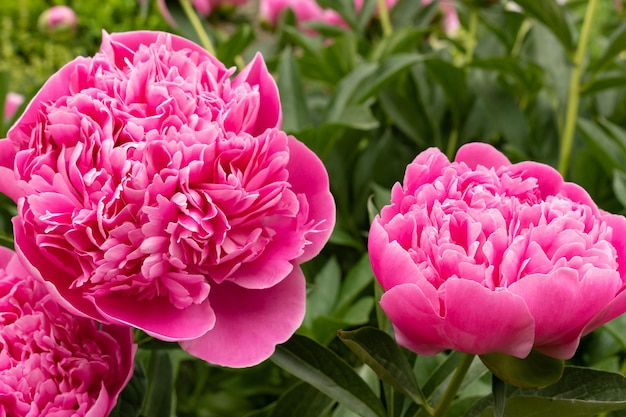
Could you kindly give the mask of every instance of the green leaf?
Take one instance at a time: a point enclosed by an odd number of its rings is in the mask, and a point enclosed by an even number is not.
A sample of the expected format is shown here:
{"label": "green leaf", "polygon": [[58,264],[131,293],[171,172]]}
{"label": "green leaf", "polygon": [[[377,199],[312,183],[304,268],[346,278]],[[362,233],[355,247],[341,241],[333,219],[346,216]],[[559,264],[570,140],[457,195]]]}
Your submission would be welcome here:
{"label": "green leaf", "polygon": [[237,56],[242,54],[245,50],[255,39],[255,34],[250,24],[239,24],[236,31],[228,36],[225,41],[219,42],[216,48],[216,56],[227,66],[232,66],[236,64],[235,59]]}
{"label": "green leaf", "polygon": [[329,315],[333,309],[339,293],[341,278],[341,270],[336,258],[333,257],[325,264],[315,278],[314,285],[307,298],[307,309],[304,323],[311,323],[313,319],[323,315]]}
{"label": "green leaf", "polygon": [[441,86],[446,96],[450,109],[458,120],[465,112],[469,103],[469,99],[465,72],[462,69],[455,66],[449,62],[439,58],[430,58],[425,61],[425,64],[431,77]]}
{"label": "green leaf", "polygon": [[280,99],[283,112],[283,121],[282,128],[288,132],[297,132],[310,125],[310,114],[304,89],[302,83],[299,66],[292,52],[291,48],[287,47],[281,55],[278,67],[277,83],[280,94]]}
{"label": "green leaf", "polygon": [[622,169],[626,164],[626,156],[624,150],[614,140],[611,136],[604,131],[598,124],[590,120],[583,118],[578,118],[577,125],[579,130],[583,137],[589,145],[596,153],[597,157],[608,174],[612,173],[614,169]]}
{"label": "green leaf", "polygon": [[614,170],[613,175],[613,180],[612,185],[615,196],[624,207],[626,207],[626,173],[622,171],[618,170]]}
{"label": "green leaf", "polygon": [[386,333],[374,327],[364,327],[354,331],[340,331],[338,334],[340,338],[361,360],[373,369],[380,378],[419,404],[424,404],[425,400],[420,390],[412,368],[398,344]]}
{"label": "green leaf", "polygon": [[334,353],[308,338],[296,334],[287,342],[278,346],[270,359],[276,364],[302,380],[308,383],[361,416],[366,417],[386,417],[386,412],[381,402],[361,377],[345,362]]}
{"label": "green leaf", "polygon": [[587,95],[594,94],[605,90],[614,88],[618,89],[622,88],[626,86],[626,76],[620,75],[614,76],[606,76],[599,78],[595,78],[591,81],[584,84],[581,88],[581,95]]}
{"label": "green leaf", "polygon": [[479,356],[482,361],[489,369],[492,372],[501,379],[517,387],[530,388],[539,388],[548,386],[557,382],[562,377],[564,366],[564,361],[550,357],[533,350],[526,358],[522,359],[510,355],[497,353],[482,355]]}
{"label": "green leaf", "polygon": [[358,93],[355,97],[353,101],[361,103],[378,93],[388,82],[396,77],[403,71],[424,59],[422,55],[406,53],[394,55],[381,62],[374,73],[370,75],[358,91]]}
{"label": "green leaf", "polygon": [[329,102],[325,115],[324,120],[332,122],[341,122],[346,108],[354,97],[363,87],[365,81],[377,71],[378,65],[371,63],[364,63],[358,66],[340,81],[334,93]]}
{"label": "green leaf", "polygon": [[164,350],[152,350],[150,356],[147,368],[147,378],[148,382],[142,410],[142,415],[154,417],[170,417],[172,405],[172,393],[174,392],[173,369],[168,351]]}
{"label": "green leaf", "polygon": [[506,389],[505,382],[496,375],[494,373],[492,376],[492,393],[494,404],[494,417],[503,417],[505,408],[506,396]]}
{"label": "green leaf", "polygon": [[[563,377],[556,383],[544,389],[513,389],[507,392],[506,406],[503,417],[553,417],[557,416],[578,417],[594,416],[600,413],[626,408],[626,377],[616,373],[585,368],[568,366],[564,369]],[[489,396],[478,402],[464,417],[493,417],[493,398]]]}
{"label": "green leaf", "polygon": [[611,62],[612,60],[626,49],[626,22],[623,22],[608,40],[608,44],[600,57],[590,66],[589,70],[594,73],[600,71],[605,66]]}
{"label": "green leaf", "polygon": [[134,372],[131,379],[119,395],[115,408],[111,412],[110,417],[135,417],[139,416],[146,391],[146,377],[143,368],[137,360],[134,366]]}
{"label": "green leaf", "polygon": [[397,29],[389,36],[382,39],[374,45],[367,59],[371,62],[377,62],[381,61],[385,58],[400,53],[405,53],[414,50],[417,43],[426,33],[426,29],[419,29],[411,27]]}
{"label": "green leaf", "polygon": [[564,7],[559,5],[555,0],[544,0],[540,1],[534,0],[516,0],[516,3],[523,9],[525,13],[535,18],[549,29],[560,42],[568,53],[572,54],[575,50],[575,46],[570,28],[565,17]]}
{"label": "green leaf", "polygon": [[[199,45],[203,45],[200,38],[192,23],[180,4],[180,0],[165,0],[166,6],[170,14],[176,25],[176,29],[183,36]],[[214,46],[215,44],[215,37],[210,27],[202,17],[198,16],[199,21],[201,22],[202,28],[209,38]],[[196,13],[194,7],[194,13]]]}
{"label": "green leaf", "polygon": [[298,383],[283,394],[278,400],[270,416],[271,417],[291,417],[295,416],[302,417],[319,417],[329,410],[335,402],[328,396],[312,386],[306,383]]}

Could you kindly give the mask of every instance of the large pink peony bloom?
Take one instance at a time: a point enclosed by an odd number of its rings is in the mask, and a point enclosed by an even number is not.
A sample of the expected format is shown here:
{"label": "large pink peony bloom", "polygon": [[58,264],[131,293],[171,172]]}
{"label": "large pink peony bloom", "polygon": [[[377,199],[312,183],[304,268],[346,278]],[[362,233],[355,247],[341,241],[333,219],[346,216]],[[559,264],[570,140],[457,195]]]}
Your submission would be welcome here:
{"label": "large pink peony bloom", "polygon": [[61,309],[48,293],[44,285],[32,277],[25,271],[12,251],[0,247],[0,417],[39,416],[72,416],[107,417],[114,407],[120,392],[132,375],[134,350],[132,330],[128,327],[112,326],[99,327],[95,321],[73,315]]}
{"label": "large pink peony bloom", "polygon": [[210,362],[230,366],[249,366],[270,357],[276,344],[287,340],[304,319],[305,283],[299,264],[314,257],[326,242],[334,224],[334,201],[329,191],[328,177],[321,160],[301,143],[279,130],[281,112],[277,88],[259,55],[237,76],[204,50],[185,39],[164,33],[130,32],[104,36],[101,51],[92,58],[77,58],[50,78],[0,144],[0,175],[6,178],[12,166],[18,182],[3,181],[0,190],[18,201],[18,216],[13,220],[17,251],[68,308],[103,322],[135,326],[164,341],[181,341],[184,349]]}
{"label": "large pink peony bloom", "polygon": [[374,273],[385,291],[380,304],[395,326],[399,343],[420,354],[435,354],[447,348],[475,354],[504,353],[523,358],[534,348],[549,356],[564,359],[573,356],[582,336],[626,311],[626,218],[599,210],[584,190],[575,184],[564,182],[561,176],[549,166],[533,162],[512,164],[498,151],[486,144],[472,143],[461,148],[452,164],[438,149],[429,149],[419,155],[407,168],[403,185],[395,184],[390,205],[385,207],[370,227],[369,248]]}

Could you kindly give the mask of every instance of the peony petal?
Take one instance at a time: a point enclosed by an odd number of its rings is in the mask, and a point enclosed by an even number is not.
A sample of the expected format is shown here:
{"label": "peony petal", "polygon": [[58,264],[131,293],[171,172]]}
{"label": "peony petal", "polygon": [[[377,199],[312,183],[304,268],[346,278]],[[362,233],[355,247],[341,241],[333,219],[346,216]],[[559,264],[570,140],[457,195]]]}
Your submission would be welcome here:
{"label": "peony petal", "polygon": [[536,322],[536,349],[550,356],[562,359],[568,359],[573,356],[579,343],[581,334],[589,322],[603,310],[614,298],[621,285],[621,281],[617,272],[593,268],[587,271],[583,277],[579,279],[579,272],[570,268],[560,268],[550,274],[535,274],[529,275],[509,286],[509,291],[525,299],[529,309]]}
{"label": "peony petal", "polygon": [[389,242],[389,237],[386,231],[380,223],[380,218],[375,218],[370,229],[368,241],[368,251],[370,255],[370,260],[374,274],[378,279],[383,289],[388,290],[397,285],[408,283],[415,283],[421,275],[420,271],[411,258],[408,252],[395,241]]}
{"label": "peony petal", "polygon": [[199,304],[195,304],[183,309],[179,309],[160,298],[154,298],[150,300],[136,300],[126,303],[120,302],[119,296],[111,295],[95,299],[95,304],[102,316],[106,318],[108,322],[137,327],[153,337],[166,341],[175,341],[193,339],[201,336],[213,328],[216,321],[215,312],[207,299]]}
{"label": "peony petal", "polygon": [[309,204],[309,216],[308,220],[316,224],[315,231],[309,233],[304,236],[310,243],[304,247],[304,252],[296,261],[305,262],[316,256],[327,242],[333,230],[335,223],[335,203],[329,187],[328,173],[319,157],[304,145],[293,137],[288,136],[289,160],[287,166],[290,174],[289,181],[294,192],[298,194],[304,194]]}
{"label": "peony petal", "polygon": [[[76,277],[69,275],[67,271],[57,267],[57,264],[48,260],[34,241],[32,237],[25,233],[23,219],[17,215],[13,220],[15,250],[22,264],[27,270],[29,274],[44,282],[48,291],[52,294],[56,302],[63,306],[67,310],[78,316],[87,317],[100,321],[107,321],[97,311],[91,302],[82,296],[81,291],[71,290],[69,287]],[[54,280],[50,280],[49,277],[54,277]]]}
{"label": "peony petal", "polygon": [[515,175],[519,174],[523,179],[532,178],[536,178],[538,187],[541,193],[541,197],[544,199],[549,196],[558,194],[563,185],[563,179],[559,172],[550,166],[545,164],[538,163],[530,161],[526,161],[515,164],[510,167],[511,174]]}
{"label": "peony petal", "polygon": [[493,292],[483,287],[477,282],[459,279],[448,279],[439,290],[440,294],[444,294],[443,313],[433,309],[423,290],[426,283],[418,284],[401,284],[387,291],[381,299],[381,305],[398,331],[398,343],[420,354],[432,355],[447,349],[454,349],[474,354],[505,353],[521,358],[526,357],[532,348],[534,335],[534,322],[522,298],[505,291]]}
{"label": "peony petal", "polygon": [[263,290],[248,290],[227,282],[213,287],[210,296],[211,304],[217,314],[217,320],[213,329],[197,339],[180,342],[182,348],[191,354],[214,364],[232,367],[247,367],[261,363],[273,353],[277,344],[285,342],[301,324],[305,314],[305,296],[306,284],[304,276],[299,266],[286,278],[274,287]]}
{"label": "peony petal", "polygon": [[509,166],[511,164],[507,157],[490,144],[478,142],[474,142],[462,146],[457,152],[455,159],[455,162],[463,162],[472,169],[476,169],[476,167],[480,165],[488,168],[492,168],[496,169],[503,166]]}
{"label": "peony petal", "polygon": [[259,135],[269,128],[280,128],[282,121],[282,113],[278,89],[276,83],[268,70],[261,54],[257,53],[253,59],[232,81],[232,87],[235,88],[240,84],[247,83],[252,86],[258,86],[260,96],[260,100],[257,118],[257,122],[253,130],[248,133],[254,136]]}
{"label": "peony petal", "polygon": [[0,139],[0,193],[4,194],[15,201],[24,194],[19,187],[15,173],[13,169],[16,153],[13,143],[7,139]]}

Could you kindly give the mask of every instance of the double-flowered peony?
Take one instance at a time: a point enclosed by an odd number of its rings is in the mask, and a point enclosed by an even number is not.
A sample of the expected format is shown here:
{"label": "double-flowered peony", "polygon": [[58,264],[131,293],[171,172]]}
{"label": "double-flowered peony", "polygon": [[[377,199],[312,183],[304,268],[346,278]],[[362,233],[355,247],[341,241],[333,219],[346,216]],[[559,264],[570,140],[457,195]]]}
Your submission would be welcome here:
{"label": "double-flowered peony", "polygon": [[135,346],[132,341],[133,336],[131,328],[116,326],[99,326],[94,320],[75,316],[65,311],[55,302],[42,283],[31,277],[21,265],[14,252],[0,246],[0,417],[42,416],[107,417],[115,405],[120,392],[132,375]]}
{"label": "double-flowered peony", "polygon": [[299,141],[280,130],[281,112],[277,87],[259,54],[237,75],[193,42],[165,33],[142,31],[104,35],[101,50],[93,57],[75,59],[50,78],[0,144],[1,191],[18,201],[18,215],[13,219],[16,248],[24,263],[45,282],[63,304],[75,312],[106,323],[132,325],[161,340],[178,341],[189,352],[212,363],[236,367],[253,365],[271,356],[276,344],[287,340],[302,322],[305,306],[305,280],[299,264],[316,256],[328,239],[334,224],[334,205],[325,168],[319,158]]}
{"label": "double-flowered peony", "polygon": [[567,182],[550,166],[534,162],[510,163],[505,156],[488,144],[472,143],[462,147],[452,163],[437,148],[424,151],[407,167],[403,185],[396,184],[392,191],[391,204],[384,207],[372,224],[369,237],[369,249],[373,270],[385,292],[381,300],[382,307],[394,325],[399,343],[420,354],[434,354],[449,348],[474,354],[502,353],[524,358],[533,349],[559,359],[572,358],[582,336],[626,311],[626,218],[601,211],[581,187]]}

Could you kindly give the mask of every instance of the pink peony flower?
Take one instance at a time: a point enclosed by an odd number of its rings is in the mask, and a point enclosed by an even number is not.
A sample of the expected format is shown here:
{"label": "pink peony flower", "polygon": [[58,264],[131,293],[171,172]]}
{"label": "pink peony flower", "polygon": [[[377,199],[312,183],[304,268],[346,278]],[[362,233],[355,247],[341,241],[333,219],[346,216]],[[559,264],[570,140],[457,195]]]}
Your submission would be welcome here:
{"label": "pink peony flower", "polygon": [[[296,20],[300,23],[315,21],[322,22],[331,25],[337,25],[345,28],[347,25],[338,13],[331,9],[322,8],[315,0],[260,0],[259,7],[259,12],[262,20],[266,21],[273,26],[276,25],[281,14],[287,9],[291,9],[295,16]],[[364,0],[354,0],[356,11],[360,10]],[[386,0],[387,7],[391,9],[397,0]]]}
{"label": "pink peony flower", "polygon": [[13,92],[8,92],[5,99],[4,110],[4,120],[8,120],[12,119],[15,115],[17,111],[24,101],[24,96],[20,94]]}
{"label": "pink peony flower", "polygon": [[38,26],[41,31],[48,34],[58,36],[69,36],[75,33],[77,25],[77,18],[76,14],[72,8],[66,6],[58,5],[49,8],[41,14],[38,20]]}
{"label": "pink peony flower", "polygon": [[236,367],[256,364],[270,356],[276,344],[287,340],[302,322],[305,305],[305,280],[299,265],[315,256],[326,242],[334,225],[334,205],[325,168],[317,156],[296,139],[279,130],[281,112],[277,88],[260,54],[232,80],[233,72],[191,41],[165,33],[131,32],[104,36],[101,51],[92,58],[78,58],[53,74],[0,144],[0,175],[7,179],[12,167],[17,181],[3,181],[0,190],[18,201],[18,216],[13,220],[17,250],[24,262],[51,287],[61,302],[73,311],[106,323],[132,325],[164,341],[181,341],[184,349],[209,362]]}
{"label": "pink peony flower", "polygon": [[0,416],[76,416],[107,417],[115,405],[119,394],[132,375],[134,350],[132,330],[128,327],[110,326],[100,327],[94,320],[74,316],[63,310],[52,298],[43,284],[33,278],[23,268],[13,252],[0,246]]}
{"label": "pink peony flower", "polygon": [[524,358],[533,348],[549,356],[564,359],[572,357],[582,336],[626,311],[626,218],[599,210],[582,187],[566,182],[552,167],[534,162],[511,164],[506,157],[487,144],[473,143],[461,148],[452,164],[438,149],[429,149],[420,154],[407,168],[403,185],[396,184],[392,191],[391,205],[385,206],[370,228],[369,251],[374,272],[385,292],[380,303],[394,325],[398,342],[417,353],[431,355],[446,349],[453,349],[474,354],[503,353]]}

